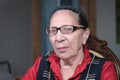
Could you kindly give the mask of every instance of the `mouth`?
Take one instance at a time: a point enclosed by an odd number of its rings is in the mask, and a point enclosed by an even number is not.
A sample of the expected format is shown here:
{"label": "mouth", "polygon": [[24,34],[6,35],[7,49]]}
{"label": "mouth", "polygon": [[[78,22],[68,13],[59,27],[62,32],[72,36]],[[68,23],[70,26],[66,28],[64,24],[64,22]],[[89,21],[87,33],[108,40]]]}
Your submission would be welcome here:
{"label": "mouth", "polygon": [[63,53],[67,51],[68,47],[60,47],[56,49],[61,53]]}

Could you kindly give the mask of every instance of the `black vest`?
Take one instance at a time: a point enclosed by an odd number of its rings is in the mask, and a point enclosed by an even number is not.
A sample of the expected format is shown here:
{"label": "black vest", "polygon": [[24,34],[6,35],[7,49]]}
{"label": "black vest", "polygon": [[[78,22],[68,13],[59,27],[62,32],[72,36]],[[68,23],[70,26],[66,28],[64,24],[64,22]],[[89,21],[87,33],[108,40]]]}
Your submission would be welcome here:
{"label": "black vest", "polygon": [[[106,60],[105,58],[100,58],[96,56],[95,56],[92,54],[91,53],[92,61],[91,62],[87,67],[82,73],[81,75],[80,73],[81,77],[80,80],[100,80],[100,79],[102,68]],[[38,71],[38,73],[36,79],[37,80],[55,80],[54,75],[53,75],[51,70],[50,67],[50,62],[48,60],[49,55],[45,56],[44,56],[41,61]],[[71,79],[71,80],[75,80],[73,79],[75,78]]]}

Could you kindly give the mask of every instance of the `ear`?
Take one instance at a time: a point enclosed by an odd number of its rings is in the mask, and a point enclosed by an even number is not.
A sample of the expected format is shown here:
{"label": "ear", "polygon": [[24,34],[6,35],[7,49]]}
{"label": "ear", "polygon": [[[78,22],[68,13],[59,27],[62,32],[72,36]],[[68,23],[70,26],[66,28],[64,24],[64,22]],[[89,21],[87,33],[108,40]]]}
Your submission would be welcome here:
{"label": "ear", "polygon": [[86,28],[88,29],[85,29],[83,35],[83,39],[82,44],[85,45],[87,41],[90,34],[90,28]]}

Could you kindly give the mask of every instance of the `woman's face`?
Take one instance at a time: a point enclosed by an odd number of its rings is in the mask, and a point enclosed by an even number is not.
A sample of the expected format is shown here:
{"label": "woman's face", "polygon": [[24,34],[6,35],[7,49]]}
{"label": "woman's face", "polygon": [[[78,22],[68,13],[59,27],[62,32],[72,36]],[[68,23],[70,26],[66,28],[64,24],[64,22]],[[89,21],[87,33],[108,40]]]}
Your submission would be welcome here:
{"label": "woman's face", "polygon": [[[89,32],[89,28],[85,29],[87,30],[80,29],[76,30],[72,33],[66,34],[61,33],[61,32],[59,29],[56,35],[50,35],[49,38],[53,48],[57,56],[62,59],[68,59],[72,57],[74,57],[81,53],[83,50],[82,48],[84,47],[81,45],[85,44],[88,38],[90,30]],[[60,28],[61,26],[68,25],[80,26],[78,21],[79,19],[77,14],[69,10],[60,10],[56,12],[55,12],[51,18],[50,23],[50,27],[55,27]]]}

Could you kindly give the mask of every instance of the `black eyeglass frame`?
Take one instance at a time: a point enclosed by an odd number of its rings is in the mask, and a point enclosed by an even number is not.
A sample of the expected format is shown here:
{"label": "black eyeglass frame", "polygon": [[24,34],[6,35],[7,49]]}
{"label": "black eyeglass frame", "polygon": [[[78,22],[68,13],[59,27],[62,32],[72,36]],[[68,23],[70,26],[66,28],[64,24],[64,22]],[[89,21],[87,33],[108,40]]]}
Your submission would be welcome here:
{"label": "black eyeglass frame", "polygon": [[77,30],[80,29],[86,29],[88,27],[85,27],[82,25],[77,26],[73,25],[65,25],[58,28],[56,27],[47,27],[45,32],[46,32],[47,35],[50,35],[50,28],[55,28],[57,30],[55,34],[53,35],[56,35],[59,29],[61,33],[66,34],[70,34],[68,33],[63,33],[61,29],[64,27],[69,26],[73,27],[73,31],[69,33],[72,33]]}

